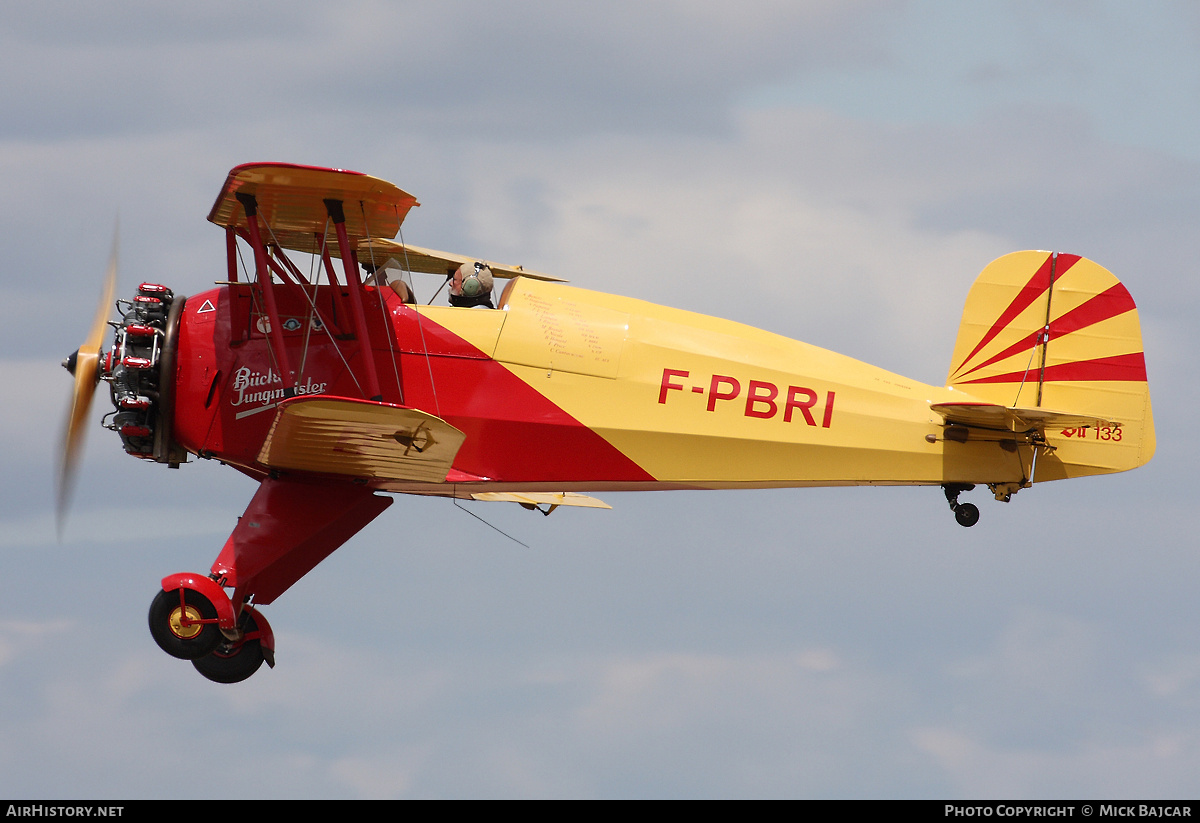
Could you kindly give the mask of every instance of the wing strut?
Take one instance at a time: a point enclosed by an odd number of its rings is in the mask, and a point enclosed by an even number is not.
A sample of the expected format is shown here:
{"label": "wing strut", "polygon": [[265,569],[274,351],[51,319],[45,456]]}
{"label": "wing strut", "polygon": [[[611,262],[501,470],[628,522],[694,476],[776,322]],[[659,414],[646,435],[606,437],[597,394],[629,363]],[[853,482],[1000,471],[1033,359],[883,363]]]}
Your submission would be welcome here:
{"label": "wing strut", "polygon": [[284,383],[284,398],[295,396],[296,375],[292,372],[284,342],[266,250],[258,226],[258,205],[254,195],[240,190],[235,196],[244,208],[247,220],[247,227],[255,258],[256,275],[259,287],[262,293],[269,320],[268,335],[278,363],[281,379]]}
{"label": "wing strut", "polygon": [[324,204],[335,227],[345,276],[350,294],[351,309],[363,354],[363,359],[367,389],[370,393],[369,399],[378,402],[383,401],[372,352],[362,299],[363,286],[357,274],[358,265],[356,253],[349,240],[342,200],[326,197]]}

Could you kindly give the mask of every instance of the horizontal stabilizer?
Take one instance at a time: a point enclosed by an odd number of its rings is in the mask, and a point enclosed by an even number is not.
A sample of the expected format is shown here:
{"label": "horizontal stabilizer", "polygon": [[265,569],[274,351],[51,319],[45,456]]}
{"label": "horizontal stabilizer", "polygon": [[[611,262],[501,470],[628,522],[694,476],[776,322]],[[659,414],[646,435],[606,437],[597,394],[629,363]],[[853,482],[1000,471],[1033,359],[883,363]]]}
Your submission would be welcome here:
{"label": "horizontal stabilizer", "polygon": [[1090,415],[1084,415],[1039,408],[1022,408],[983,403],[939,403],[930,405],[932,410],[942,416],[947,424],[1016,432],[1042,431],[1055,428],[1067,429],[1118,425],[1120,423]]}
{"label": "horizontal stabilizer", "polygon": [[389,404],[351,399],[316,396],[292,398],[281,403],[257,460],[269,468],[379,479],[443,483],[465,437],[464,433],[437,417],[417,410]]}
{"label": "horizontal stabilizer", "polygon": [[559,506],[571,506],[578,507],[611,509],[612,507],[596,498],[581,494],[568,492],[555,493],[547,492],[487,492],[471,494],[472,498],[479,501],[496,502],[515,502],[527,507],[533,507],[544,503],[552,507]]}
{"label": "horizontal stabilizer", "polygon": [[508,265],[457,254],[402,244],[385,238],[374,237],[359,243],[357,251],[360,262],[366,263],[371,262],[378,266],[386,262],[388,258],[395,258],[402,268],[410,272],[437,274],[448,277],[464,264],[483,263],[489,267],[495,277],[510,278],[521,276],[539,280],[555,282],[568,282],[562,278],[526,269],[518,265]]}

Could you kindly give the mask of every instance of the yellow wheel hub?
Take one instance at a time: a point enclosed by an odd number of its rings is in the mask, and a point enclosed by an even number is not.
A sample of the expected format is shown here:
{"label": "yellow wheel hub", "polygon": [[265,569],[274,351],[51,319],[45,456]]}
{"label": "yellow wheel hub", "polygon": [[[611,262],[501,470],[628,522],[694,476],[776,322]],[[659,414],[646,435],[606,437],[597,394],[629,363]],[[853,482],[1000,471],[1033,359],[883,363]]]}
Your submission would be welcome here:
{"label": "yellow wheel hub", "polygon": [[[173,610],[168,620],[170,628],[173,634],[182,639],[192,639],[199,635],[204,626],[199,622],[202,618],[200,613],[194,606],[188,605]],[[184,625],[185,618],[189,625]]]}

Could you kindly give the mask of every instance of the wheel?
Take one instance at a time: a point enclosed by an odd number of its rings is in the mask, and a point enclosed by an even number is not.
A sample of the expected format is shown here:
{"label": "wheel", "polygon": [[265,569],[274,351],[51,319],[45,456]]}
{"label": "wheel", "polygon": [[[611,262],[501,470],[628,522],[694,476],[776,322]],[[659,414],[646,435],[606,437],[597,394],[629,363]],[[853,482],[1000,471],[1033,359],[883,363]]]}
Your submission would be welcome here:
{"label": "wheel", "polygon": [[[260,640],[255,637],[235,643],[224,638],[212,653],[191,661],[197,671],[209,680],[220,683],[236,683],[246,680],[256,672],[264,661],[264,656]],[[247,635],[258,631],[258,626],[252,613],[247,612],[243,618],[241,628]]]}
{"label": "wheel", "polygon": [[183,625],[184,615],[189,620],[216,620],[217,612],[212,603],[200,593],[190,589],[183,589],[184,606],[180,602],[180,588],[169,592],[160,591],[151,604],[148,617],[150,632],[161,649],[173,657],[190,660],[205,656],[216,648],[222,637],[216,622],[190,625]]}
{"label": "wheel", "polygon": [[970,527],[974,525],[978,522],[980,515],[978,508],[973,504],[969,503],[965,503],[959,505],[955,510],[955,519],[961,526]]}

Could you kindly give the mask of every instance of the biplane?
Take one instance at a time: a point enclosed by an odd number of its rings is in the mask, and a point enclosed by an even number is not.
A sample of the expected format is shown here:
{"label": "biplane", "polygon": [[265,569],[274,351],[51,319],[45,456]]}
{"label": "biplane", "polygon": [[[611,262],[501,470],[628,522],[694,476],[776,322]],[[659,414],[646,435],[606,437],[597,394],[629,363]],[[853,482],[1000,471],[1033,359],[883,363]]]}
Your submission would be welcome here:
{"label": "biplane", "polygon": [[[390,506],[393,492],[513,503],[547,513],[560,506],[605,507],[593,494],[617,491],[892,485],[940,486],[958,524],[973,526],[980,512],[958,496],[983,484],[1002,502],[1035,483],[1129,470],[1152,458],[1155,442],[1138,314],[1128,290],[1106,269],[1077,255],[1029,250],[1003,256],[983,269],[968,295],[945,386],[927,385],[820,348],[737,323],[574,287],[540,272],[410,245],[395,239],[416,198],[388,182],[355,172],[284,164],[247,164],[231,170],[207,218],[225,230],[227,271],[214,289],[186,297],[161,284],[142,283],[130,299],[116,301],[120,321],[108,322],[117,272],[111,262],[98,312],[83,345],[64,362],[75,381],[60,474],[59,517],[62,521],[91,396],[101,380],[108,384],[113,408],[102,420],[132,456],[177,468],[192,459],[217,460],[255,479],[260,485],[207,573],[169,573],[148,610],[151,634],[162,649],[216,682],[240,682],[274,660],[275,640],[262,609]],[[413,274],[450,282],[453,306],[414,301]]]}

